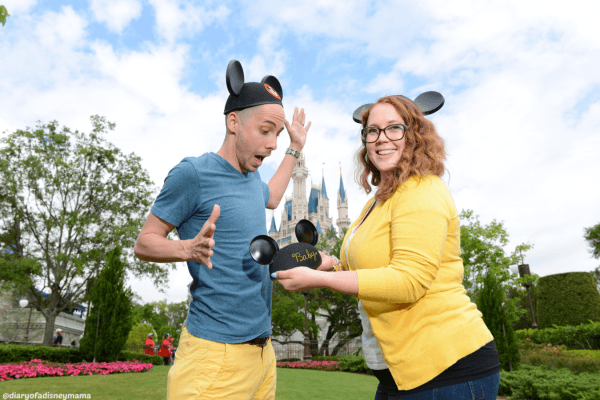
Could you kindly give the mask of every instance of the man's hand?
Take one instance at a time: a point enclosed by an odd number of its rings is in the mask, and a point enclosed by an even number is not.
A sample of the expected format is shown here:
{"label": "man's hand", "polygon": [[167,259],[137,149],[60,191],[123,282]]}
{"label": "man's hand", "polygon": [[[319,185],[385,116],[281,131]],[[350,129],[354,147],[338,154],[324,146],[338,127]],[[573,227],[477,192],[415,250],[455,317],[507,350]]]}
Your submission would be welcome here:
{"label": "man's hand", "polygon": [[289,121],[285,120],[285,127],[289,134],[291,143],[290,144],[290,148],[297,151],[301,151],[304,146],[306,139],[307,133],[311,125],[310,120],[306,127],[304,127],[305,119],[305,115],[303,107],[298,115],[298,109],[299,108],[295,107],[292,124],[290,126]]}
{"label": "man's hand", "polygon": [[208,220],[206,221],[201,230],[195,238],[190,240],[189,246],[190,246],[191,255],[190,259],[205,265],[210,269],[212,269],[212,264],[210,261],[210,257],[215,253],[211,250],[215,243],[213,236],[216,229],[215,223],[219,217],[220,213],[220,206],[215,204],[212,212]]}

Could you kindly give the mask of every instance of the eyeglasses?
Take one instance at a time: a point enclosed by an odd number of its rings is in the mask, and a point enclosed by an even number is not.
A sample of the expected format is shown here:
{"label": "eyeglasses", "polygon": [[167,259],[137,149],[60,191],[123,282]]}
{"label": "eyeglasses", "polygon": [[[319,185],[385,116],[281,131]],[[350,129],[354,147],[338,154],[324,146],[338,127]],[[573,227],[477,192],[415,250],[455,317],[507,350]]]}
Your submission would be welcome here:
{"label": "eyeglasses", "polygon": [[385,135],[390,141],[394,141],[401,140],[404,136],[405,131],[407,126],[403,124],[392,124],[382,129],[375,126],[371,126],[361,129],[361,136],[367,143],[371,143],[376,142],[379,138],[381,131],[383,131]]}

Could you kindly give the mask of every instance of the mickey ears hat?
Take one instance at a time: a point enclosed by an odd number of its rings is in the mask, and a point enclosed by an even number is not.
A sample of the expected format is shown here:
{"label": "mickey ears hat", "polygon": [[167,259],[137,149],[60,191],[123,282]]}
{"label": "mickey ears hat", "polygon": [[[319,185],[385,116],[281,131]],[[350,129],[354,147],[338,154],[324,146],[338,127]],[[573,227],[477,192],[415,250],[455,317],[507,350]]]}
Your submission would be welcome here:
{"label": "mickey ears hat", "polygon": [[[429,91],[421,94],[413,101],[402,95],[397,95],[414,103],[421,111],[425,115],[430,115],[440,110],[444,104],[445,100],[443,96],[438,92],[433,91]],[[375,103],[368,103],[356,109],[353,114],[353,120],[358,123],[362,124],[362,114],[371,107]]]}
{"label": "mickey ears hat", "polygon": [[254,82],[244,83],[244,73],[240,62],[236,60],[231,60],[228,65],[226,72],[226,84],[230,94],[225,106],[224,115],[235,110],[241,110],[247,108],[264,104],[278,104],[283,107],[282,101],[283,95],[281,84],[274,76],[268,75],[263,78],[260,83]]}

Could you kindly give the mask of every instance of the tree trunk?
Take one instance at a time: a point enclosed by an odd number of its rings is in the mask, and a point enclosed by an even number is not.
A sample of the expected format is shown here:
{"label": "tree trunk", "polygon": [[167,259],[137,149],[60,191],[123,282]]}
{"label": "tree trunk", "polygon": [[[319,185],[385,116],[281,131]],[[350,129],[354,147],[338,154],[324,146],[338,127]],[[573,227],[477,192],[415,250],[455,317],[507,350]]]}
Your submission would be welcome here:
{"label": "tree trunk", "polygon": [[53,313],[48,311],[49,312],[41,312],[46,321],[44,335],[42,343],[43,346],[52,346],[52,340],[55,329],[55,320],[57,315]]}

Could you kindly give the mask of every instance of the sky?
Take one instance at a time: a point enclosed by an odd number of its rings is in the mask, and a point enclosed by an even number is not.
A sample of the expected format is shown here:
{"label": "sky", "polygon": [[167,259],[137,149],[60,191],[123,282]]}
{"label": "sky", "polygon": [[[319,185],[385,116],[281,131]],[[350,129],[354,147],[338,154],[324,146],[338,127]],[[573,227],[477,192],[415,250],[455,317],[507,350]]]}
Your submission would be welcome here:
{"label": "sky", "polygon": [[[341,171],[349,202],[349,218],[354,221],[370,197],[355,182],[355,154],[360,149],[359,126],[351,120],[355,108],[389,94],[402,94],[412,99],[430,89],[444,94],[445,107],[429,117],[444,140],[448,155],[444,179],[459,210],[473,210],[483,225],[502,220],[509,235],[508,254],[520,243],[534,244],[524,259],[532,273],[542,277],[559,273],[594,270],[600,263],[591,257],[583,229],[600,223],[600,30],[592,1],[519,1],[442,0],[402,1],[328,0],[283,2],[275,0],[233,1],[146,0],[0,0],[10,14],[0,33],[0,136],[55,120],[73,130],[91,132],[90,115],[102,115],[117,126],[104,137],[127,154],[136,153],[157,187],[161,187],[169,171],[184,158],[219,151],[225,132],[223,110],[228,94],[224,77],[227,65],[232,58],[241,61],[246,81],[258,82],[266,75],[275,75],[282,84],[285,115],[291,123],[294,107],[304,108],[311,125],[304,150],[310,180],[319,185],[324,176],[333,220],[337,219],[336,201]],[[177,303],[186,299],[190,276],[185,263],[178,263],[163,294],[154,288],[150,279],[129,279],[132,289],[146,302],[164,300]],[[282,160],[290,138],[285,130],[279,139],[277,148],[258,171],[267,183]],[[273,214],[279,227],[284,201],[275,211],[265,210],[268,224]],[[293,194],[291,181],[285,196]]]}

